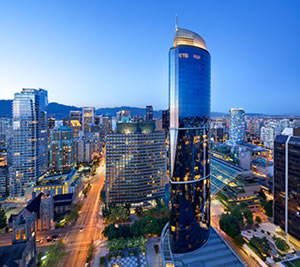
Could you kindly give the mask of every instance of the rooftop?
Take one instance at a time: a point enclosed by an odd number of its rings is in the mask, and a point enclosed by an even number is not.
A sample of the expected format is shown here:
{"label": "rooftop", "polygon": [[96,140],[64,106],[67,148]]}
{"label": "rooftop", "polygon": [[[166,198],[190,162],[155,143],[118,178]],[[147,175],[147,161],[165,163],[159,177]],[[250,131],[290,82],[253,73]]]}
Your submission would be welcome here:
{"label": "rooftop", "polygon": [[168,228],[166,227],[163,232],[162,235],[163,236],[161,245],[162,249],[162,258],[164,263],[168,263],[173,262],[176,267],[207,267],[205,266],[214,267],[224,267],[222,266],[240,267],[245,266],[235,253],[211,226],[210,230],[210,236],[206,244],[202,247],[192,252],[181,254],[170,254],[169,247],[168,243],[170,239],[169,238]]}
{"label": "rooftop", "polygon": [[207,50],[205,41],[204,40],[201,36],[196,33],[185,29],[179,28],[176,27],[175,35],[174,40],[174,47],[176,47],[180,45],[188,45],[197,47]]}

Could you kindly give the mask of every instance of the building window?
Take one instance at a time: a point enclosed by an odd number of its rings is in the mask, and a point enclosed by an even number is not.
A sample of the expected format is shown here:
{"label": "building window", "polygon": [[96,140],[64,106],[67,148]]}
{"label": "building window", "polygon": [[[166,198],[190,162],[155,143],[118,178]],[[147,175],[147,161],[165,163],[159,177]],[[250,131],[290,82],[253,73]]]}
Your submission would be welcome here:
{"label": "building window", "polygon": [[188,53],[179,53],[179,58],[188,58]]}
{"label": "building window", "polygon": [[16,240],[20,240],[20,230],[16,230],[16,235],[15,236]]}
{"label": "building window", "polygon": [[200,55],[194,54],[193,57],[195,59],[200,59]]}

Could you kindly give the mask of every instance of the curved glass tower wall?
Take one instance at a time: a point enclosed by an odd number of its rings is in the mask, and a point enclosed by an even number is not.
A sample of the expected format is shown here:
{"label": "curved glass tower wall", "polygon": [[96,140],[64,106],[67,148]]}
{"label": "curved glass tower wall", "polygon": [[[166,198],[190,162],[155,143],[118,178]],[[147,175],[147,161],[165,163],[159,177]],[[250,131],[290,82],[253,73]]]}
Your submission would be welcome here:
{"label": "curved glass tower wall", "polygon": [[202,246],[207,240],[209,236],[210,218],[210,179],[209,156],[209,131],[210,109],[210,55],[206,48],[204,40],[197,34],[186,30],[177,28],[175,34],[174,45],[169,52],[169,97],[170,119],[170,207],[171,212],[170,217],[171,249],[173,253],[183,253],[192,251]]}

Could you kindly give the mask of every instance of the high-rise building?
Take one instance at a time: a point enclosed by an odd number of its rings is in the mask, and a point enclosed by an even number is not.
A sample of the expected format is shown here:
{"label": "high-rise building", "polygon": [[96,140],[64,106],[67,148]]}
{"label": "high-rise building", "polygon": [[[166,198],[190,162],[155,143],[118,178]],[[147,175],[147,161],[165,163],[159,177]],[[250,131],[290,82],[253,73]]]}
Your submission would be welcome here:
{"label": "high-rise building", "polygon": [[73,133],[70,128],[65,126],[60,126],[62,127],[52,129],[50,136],[50,158],[49,162],[51,171],[56,172],[62,172],[71,170],[74,164]]}
{"label": "high-rise building", "polygon": [[274,126],[270,125],[266,125],[266,126],[261,127],[261,134],[260,138],[266,148],[273,149],[275,136],[275,130]]}
{"label": "high-rise building", "polygon": [[81,111],[79,110],[72,110],[74,111],[70,111],[70,118],[73,120],[77,120],[81,123],[82,118],[81,113]]}
{"label": "high-rise building", "polygon": [[280,135],[277,136],[274,143],[274,180],[273,184],[274,204],[274,224],[279,226],[288,234],[300,239],[300,193],[299,189],[300,181],[300,129],[290,129],[286,136],[285,131]]}
{"label": "high-rise building", "polygon": [[245,117],[245,113],[244,109],[240,108],[231,108],[230,111],[230,121],[229,136],[229,140],[234,144],[243,143],[245,140],[245,132],[246,128]]}
{"label": "high-rise building", "polygon": [[167,110],[163,110],[162,113],[162,125],[163,131],[164,129],[167,133],[169,131],[170,117],[169,109]]}
{"label": "high-rise building", "polygon": [[47,172],[48,162],[48,141],[47,112],[48,100],[47,91],[43,89],[27,89],[27,88],[14,95],[13,106],[13,117],[12,134],[10,150],[11,155],[10,160],[9,174],[10,178],[10,197],[23,197],[28,183],[34,183],[43,175]]}
{"label": "high-rise building", "polygon": [[50,130],[54,128],[55,126],[55,118],[51,117],[48,117],[48,129]]}
{"label": "high-rise building", "polygon": [[130,110],[121,110],[117,112],[116,113],[116,118],[117,122],[129,122],[131,118],[131,114]]}
{"label": "high-rise building", "polygon": [[107,116],[104,116],[102,119],[102,121],[104,129],[103,128],[104,134],[111,133],[112,131],[112,118]]}
{"label": "high-rise building", "polygon": [[95,108],[91,107],[83,107],[82,110],[82,129],[84,132],[88,132],[90,128],[90,125],[93,125],[95,122]]}
{"label": "high-rise building", "polygon": [[153,107],[152,105],[148,105],[147,107],[146,105],[146,122],[152,122],[153,120]]}
{"label": "high-rise building", "polygon": [[0,166],[0,197],[2,197],[7,196],[8,192],[8,173],[7,166]]}
{"label": "high-rise building", "polygon": [[106,138],[106,182],[105,186],[106,190],[106,198],[108,203],[115,203],[119,204],[126,203],[130,203],[134,205],[140,205],[158,198],[163,198],[165,195],[166,171],[166,157],[165,132],[154,131],[154,123],[117,123],[117,133],[108,134]]}
{"label": "high-rise building", "polygon": [[169,53],[169,80],[170,138],[170,168],[169,172],[170,192],[170,223],[171,249],[173,253],[183,253],[192,251],[204,245],[208,239],[210,231],[210,184],[209,143],[210,119],[210,55],[206,47],[205,41],[197,34],[188,30],[177,28],[175,33],[174,44]]}

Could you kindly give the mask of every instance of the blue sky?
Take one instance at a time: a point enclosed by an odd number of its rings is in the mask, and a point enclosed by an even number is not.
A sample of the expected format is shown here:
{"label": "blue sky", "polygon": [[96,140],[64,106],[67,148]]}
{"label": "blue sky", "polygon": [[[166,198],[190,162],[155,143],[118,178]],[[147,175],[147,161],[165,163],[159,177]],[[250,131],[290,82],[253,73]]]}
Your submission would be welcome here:
{"label": "blue sky", "polygon": [[168,50],[172,45],[176,13],[179,18],[179,27],[190,29],[198,33],[205,39],[212,58],[212,110],[226,112],[232,107],[243,107],[248,112],[258,112],[270,114],[300,114],[300,1],[294,0],[247,0],[243,0],[151,1],[135,0],[129,1],[51,0],[39,1],[7,1],[0,1],[0,85],[1,99],[13,99],[13,93],[24,87],[40,87],[48,90],[50,101],[81,106],[109,107],[122,105],[143,106],[151,104],[157,109],[166,109],[168,102]]}

